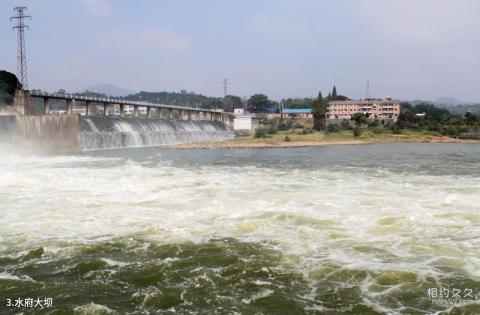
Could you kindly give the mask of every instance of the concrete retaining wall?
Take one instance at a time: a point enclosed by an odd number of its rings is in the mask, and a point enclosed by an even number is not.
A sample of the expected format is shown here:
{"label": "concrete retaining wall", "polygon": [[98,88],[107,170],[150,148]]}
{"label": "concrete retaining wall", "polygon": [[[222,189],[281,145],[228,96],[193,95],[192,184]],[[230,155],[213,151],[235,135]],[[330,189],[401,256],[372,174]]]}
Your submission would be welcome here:
{"label": "concrete retaining wall", "polygon": [[471,132],[466,132],[461,134],[459,137],[460,139],[475,140],[480,140],[480,131],[469,131]]}
{"label": "concrete retaining wall", "polygon": [[15,131],[16,127],[16,115],[0,115],[0,141],[6,142],[11,141]]}
{"label": "concrete retaining wall", "polygon": [[64,153],[77,153],[81,151],[80,144],[80,118],[78,114],[70,114],[66,115],[42,115],[16,116],[16,126],[13,138],[14,144],[23,147],[27,147],[45,152]]}

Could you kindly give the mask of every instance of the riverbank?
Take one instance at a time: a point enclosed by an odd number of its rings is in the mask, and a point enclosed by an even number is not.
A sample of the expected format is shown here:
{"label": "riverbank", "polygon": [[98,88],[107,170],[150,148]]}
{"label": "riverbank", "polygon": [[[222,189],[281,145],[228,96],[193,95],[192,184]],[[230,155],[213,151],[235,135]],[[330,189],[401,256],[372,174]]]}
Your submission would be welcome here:
{"label": "riverbank", "polygon": [[376,134],[366,129],[360,137],[354,137],[352,131],[345,131],[333,133],[316,132],[309,134],[299,134],[299,132],[279,132],[266,138],[255,138],[253,136],[239,136],[234,139],[221,142],[203,142],[174,145],[170,147],[181,149],[226,149],[249,148],[280,148],[321,146],[325,145],[358,144],[391,143],[473,143],[480,144],[480,140],[468,140],[458,139],[441,135],[436,133],[405,131],[401,134],[384,133],[380,134]]}

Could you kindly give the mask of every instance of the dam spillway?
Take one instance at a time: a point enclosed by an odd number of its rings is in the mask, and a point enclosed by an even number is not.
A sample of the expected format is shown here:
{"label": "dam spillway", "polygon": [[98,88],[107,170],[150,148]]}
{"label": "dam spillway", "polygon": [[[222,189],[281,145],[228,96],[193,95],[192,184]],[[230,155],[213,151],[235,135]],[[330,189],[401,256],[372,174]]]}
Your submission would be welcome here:
{"label": "dam spillway", "polygon": [[38,152],[47,152],[65,154],[75,154],[83,151],[135,147],[157,146],[198,142],[211,142],[222,141],[234,138],[234,134],[225,122],[213,120],[209,121],[157,119],[110,116],[91,116],[87,117],[76,114],[67,114],[63,115],[18,115],[0,116],[0,129],[1,133],[0,142],[10,143],[21,149]]}
{"label": "dam spillway", "polygon": [[224,122],[216,121],[171,120],[161,119],[141,119],[118,117],[92,116],[94,117],[80,117],[80,146],[82,150],[89,150],[136,147],[156,146],[197,142],[221,141],[234,138],[234,135]]}
{"label": "dam spillway", "polygon": [[[198,142],[216,142],[234,138],[234,134],[229,127],[233,124],[233,114],[208,109],[122,100],[81,96],[69,94],[32,93],[22,90],[17,90],[15,95],[14,104],[10,109],[0,111],[0,137],[2,142],[10,142],[23,149],[56,153],[78,153],[82,151],[134,147],[157,146]],[[56,114],[51,111],[52,101],[63,102],[66,106],[64,113]],[[76,101],[84,103],[84,114],[75,113]],[[31,98],[41,99],[40,113]],[[126,106],[133,106],[133,115],[129,115],[125,110]],[[140,114],[140,107],[146,109],[146,117]],[[99,107],[104,109],[98,111]]]}

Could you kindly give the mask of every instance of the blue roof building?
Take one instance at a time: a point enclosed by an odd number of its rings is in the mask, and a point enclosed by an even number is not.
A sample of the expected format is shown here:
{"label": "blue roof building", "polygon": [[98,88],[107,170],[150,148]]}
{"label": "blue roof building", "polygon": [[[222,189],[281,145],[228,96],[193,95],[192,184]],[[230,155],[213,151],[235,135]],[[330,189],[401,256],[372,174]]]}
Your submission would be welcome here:
{"label": "blue roof building", "polygon": [[283,116],[292,117],[304,118],[308,118],[312,117],[312,109],[310,108],[284,108],[282,112],[283,114]]}
{"label": "blue roof building", "polygon": [[283,111],[284,114],[310,114],[312,111],[312,109],[310,108],[284,108]]}

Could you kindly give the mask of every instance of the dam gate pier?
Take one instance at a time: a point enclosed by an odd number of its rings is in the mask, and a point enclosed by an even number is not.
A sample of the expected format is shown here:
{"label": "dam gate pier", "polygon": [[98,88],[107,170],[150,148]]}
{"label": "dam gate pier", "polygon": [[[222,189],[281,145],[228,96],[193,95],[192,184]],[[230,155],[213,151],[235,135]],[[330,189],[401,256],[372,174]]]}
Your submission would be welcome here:
{"label": "dam gate pier", "polygon": [[[27,91],[23,91],[17,94],[15,103],[19,109],[22,105],[25,109],[20,114],[34,114],[32,98],[40,99],[42,104],[42,114],[47,115],[52,114],[51,100],[56,100],[63,101],[66,105],[65,111],[57,114],[71,114],[78,113],[85,116],[97,115],[126,117],[127,116],[138,118],[161,119],[193,120],[198,121],[219,121],[225,123],[228,127],[233,127],[234,114],[215,110],[202,108],[160,104],[145,102],[83,96],[71,94],[41,93],[30,93]],[[99,107],[103,109],[100,112],[96,110]]]}

